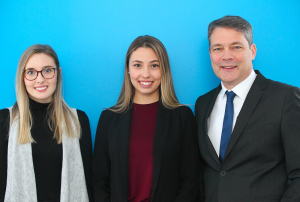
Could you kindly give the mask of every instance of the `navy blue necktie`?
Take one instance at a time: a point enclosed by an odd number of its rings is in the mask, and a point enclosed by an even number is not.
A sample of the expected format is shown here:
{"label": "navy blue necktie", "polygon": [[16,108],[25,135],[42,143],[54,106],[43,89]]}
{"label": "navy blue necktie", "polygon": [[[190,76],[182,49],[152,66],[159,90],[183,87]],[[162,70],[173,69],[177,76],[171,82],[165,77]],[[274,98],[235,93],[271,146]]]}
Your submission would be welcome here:
{"label": "navy blue necktie", "polygon": [[233,117],[234,108],[233,107],[233,100],[236,95],[233,91],[227,92],[229,91],[226,91],[227,99],[225,112],[223,124],[221,139],[220,147],[220,151],[219,158],[221,161],[222,162],[224,158],[227,147],[231,136],[232,131]]}

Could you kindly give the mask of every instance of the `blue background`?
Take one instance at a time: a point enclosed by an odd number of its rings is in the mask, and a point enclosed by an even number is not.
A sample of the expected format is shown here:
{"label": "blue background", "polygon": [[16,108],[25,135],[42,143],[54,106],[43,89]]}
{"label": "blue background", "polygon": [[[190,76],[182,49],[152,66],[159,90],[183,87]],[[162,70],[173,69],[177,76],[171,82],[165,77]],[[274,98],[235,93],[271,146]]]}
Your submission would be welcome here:
{"label": "blue background", "polygon": [[263,75],[268,78],[300,87],[299,53],[300,41],[300,0],[266,0],[262,1],[224,0],[212,0],[208,1],[196,0],[146,0],[142,1],[126,0],[91,0],[87,1],[73,0],[53,0],[8,1],[0,0],[0,7],[1,71],[2,75],[0,80],[1,90],[0,108],[12,106],[16,99],[14,85],[16,71],[19,58],[25,49],[31,45],[38,43],[51,45],[57,53],[60,60],[64,82],[64,97],[69,106],[77,108],[86,112],[90,120],[92,135],[94,140],[98,119],[102,110],[115,104],[120,93],[124,71],[125,54],[131,42],[138,36],[147,34],[156,37],[162,41],[168,51],[176,92],[180,102],[186,104],[194,104],[198,96],[202,95],[218,85],[219,80],[212,71],[208,52],[207,27],[210,22],[225,15],[239,15],[249,21],[253,25],[254,41],[257,47],[257,55],[254,61],[254,69],[260,70]]}

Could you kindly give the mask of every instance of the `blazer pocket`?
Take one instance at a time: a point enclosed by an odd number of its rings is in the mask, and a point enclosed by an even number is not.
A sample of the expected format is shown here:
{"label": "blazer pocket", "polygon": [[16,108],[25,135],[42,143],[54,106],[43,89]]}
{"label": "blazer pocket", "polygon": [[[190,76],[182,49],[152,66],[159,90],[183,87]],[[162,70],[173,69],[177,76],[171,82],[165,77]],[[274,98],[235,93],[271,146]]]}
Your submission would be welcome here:
{"label": "blazer pocket", "polygon": [[270,125],[266,125],[258,127],[251,128],[247,129],[247,133],[255,133],[262,132],[274,129],[274,124],[268,124]]}

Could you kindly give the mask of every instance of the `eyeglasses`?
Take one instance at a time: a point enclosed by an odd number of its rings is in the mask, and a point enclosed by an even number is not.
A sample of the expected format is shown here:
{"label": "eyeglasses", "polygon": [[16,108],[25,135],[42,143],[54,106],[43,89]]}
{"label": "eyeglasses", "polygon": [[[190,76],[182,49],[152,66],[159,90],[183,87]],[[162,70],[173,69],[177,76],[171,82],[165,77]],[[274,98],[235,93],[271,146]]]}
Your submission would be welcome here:
{"label": "eyeglasses", "polygon": [[46,68],[40,71],[37,71],[33,69],[24,70],[23,73],[24,73],[24,77],[28,80],[31,81],[35,80],[38,76],[38,73],[41,73],[42,77],[46,79],[50,79],[54,77],[55,75],[55,70],[58,68]]}

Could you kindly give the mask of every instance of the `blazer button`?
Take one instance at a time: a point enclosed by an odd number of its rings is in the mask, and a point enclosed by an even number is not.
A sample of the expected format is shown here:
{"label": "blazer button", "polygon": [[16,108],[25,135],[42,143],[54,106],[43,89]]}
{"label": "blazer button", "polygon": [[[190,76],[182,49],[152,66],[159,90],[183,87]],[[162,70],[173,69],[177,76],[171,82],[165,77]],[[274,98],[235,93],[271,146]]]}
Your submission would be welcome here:
{"label": "blazer button", "polygon": [[224,176],[228,173],[225,171],[221,171],[220,174],[222,176]]}

